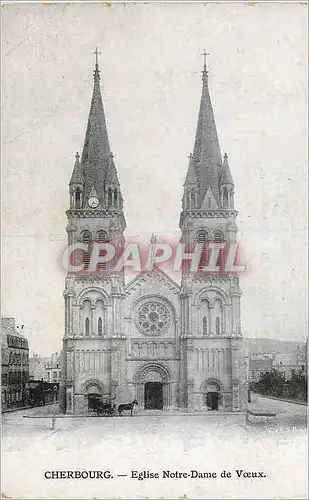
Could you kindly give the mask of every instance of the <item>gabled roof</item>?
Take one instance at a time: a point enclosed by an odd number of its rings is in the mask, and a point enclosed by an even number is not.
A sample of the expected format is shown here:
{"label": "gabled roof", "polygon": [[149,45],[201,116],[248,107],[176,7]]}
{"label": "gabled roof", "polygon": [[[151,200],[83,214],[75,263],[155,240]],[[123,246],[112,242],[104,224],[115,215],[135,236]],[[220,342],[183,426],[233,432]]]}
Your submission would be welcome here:
{"label": "gabled roof", "polygon": [[128,283],[126,284],[125,288],[127,292],[130,292],[131,287],[132,288],[142,279],[146,277],[151,278],[157,277],[158,279],[162,279],[176,292],[180,292],[180,286],[168,275],[161,269],[158,266],[154,265],[152,271],[143,271],[134,278]]}

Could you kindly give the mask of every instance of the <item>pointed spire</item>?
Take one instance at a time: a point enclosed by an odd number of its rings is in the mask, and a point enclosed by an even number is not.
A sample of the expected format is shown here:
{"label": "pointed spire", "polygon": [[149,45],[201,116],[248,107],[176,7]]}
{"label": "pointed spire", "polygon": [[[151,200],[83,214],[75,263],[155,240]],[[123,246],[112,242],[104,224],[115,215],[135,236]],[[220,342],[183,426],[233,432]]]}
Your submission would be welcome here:
{"label": "pointed spire", "polygon": [[110,153],[109,158],[109,164],[107,170],[106,179],[105,184],[106,182],[106,186],[118,186],[119,188],[120,184],[118,178],[117,172],[114,161],[114,157],[113,153]]}
{"label": "pointed spire", "polygon": [[204,199],[208,187],[210,184],[213,194],[219,203],[218,176],[222,164],[222,160],[215,120],[208,87],[208,72],[206,62],[207,51],[202,52],[204,58],[204,62],[202,76],[202,92],[195,139],[193,155],[200,189],[200,202]]}
{"label": "pointed spire", "polygon": [[193,155],[192,152],[189,156],[189,164],[186,177],[184,186],[186,187],[193,186],[198,186],[198,184],[195,166],[194,163]]}
{"label": "pointed spire", "polygon": [[226,152],[224,155],[224,159],[222,167],[222,174],[220,182],[221,185],[234,185],[233,179],[231,173],[228,161],[228,156]]}
{"label": "pointed spire", "polygon": [[83,184],[83,175],[82,168],[81,166],[79,153],[77,151],[75,158],[76,158],[74,167],[70,182],[70,186],[72,184]]}
{"label": "pointed spire", "polygon": [[84,145],[81,162],[85,177],[86,198],[88,195],[93,185],[95,187],[99,197],[103,198],[103,184],[105,180],[107,168],[109,161],[110,148],[105,116],[100,87],[100,74],[98,60],[99,51],[96,49],[94,53],[95,57],[94,82],[93,91],[87,127]]}

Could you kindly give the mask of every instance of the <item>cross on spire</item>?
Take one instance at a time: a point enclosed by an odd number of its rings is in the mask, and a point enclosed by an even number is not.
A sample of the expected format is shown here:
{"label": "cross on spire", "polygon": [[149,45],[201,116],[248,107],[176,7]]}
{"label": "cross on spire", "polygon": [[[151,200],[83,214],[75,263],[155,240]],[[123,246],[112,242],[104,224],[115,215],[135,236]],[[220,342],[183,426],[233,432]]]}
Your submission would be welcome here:
{"label": "cross on spire", "polygon": [[201,54],[202,55],[204,59],[204,63],[202,75],[202,79],[205,84],[207,84],[209,72],[208,73],[206,59],[207,55],[211,55],[208,53],[207,53],[205,49],[204,50]]}
{"label": "cross on spire", "polygon": [[98,55],[101,55],[101,52],[98,51],[97,46],[95,50],[93,53],[95,55],[96,67],[98,67]]}
{"label": "cross on spire", "polygon": [[207,65],[206,63],[206,59],[207,55],[211,55],[208,53],[207,53],[205,49],[204,50],[201,54],[203,56],[204,60],[204,65],[205,69]]}

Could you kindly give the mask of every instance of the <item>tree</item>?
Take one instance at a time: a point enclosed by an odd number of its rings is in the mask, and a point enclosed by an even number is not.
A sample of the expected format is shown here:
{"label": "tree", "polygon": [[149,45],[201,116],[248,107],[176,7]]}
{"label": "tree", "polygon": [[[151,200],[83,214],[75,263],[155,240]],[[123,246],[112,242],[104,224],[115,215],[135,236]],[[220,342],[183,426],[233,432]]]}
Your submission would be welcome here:
{"label": "tree", "polygon": [[279,397],[283,395],[283,387],[286,382],[285,375],[276,369],[272,368],[272,369],[263,373],[262,374],[259,381],[253,384],[253,389],[262,394],[275,396]]}

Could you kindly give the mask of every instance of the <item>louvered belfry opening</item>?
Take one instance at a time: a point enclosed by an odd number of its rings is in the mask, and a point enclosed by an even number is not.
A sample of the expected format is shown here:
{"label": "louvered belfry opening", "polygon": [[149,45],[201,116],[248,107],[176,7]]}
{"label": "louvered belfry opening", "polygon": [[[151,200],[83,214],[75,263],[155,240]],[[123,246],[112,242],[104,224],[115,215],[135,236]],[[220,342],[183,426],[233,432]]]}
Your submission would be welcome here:
{"label": "louvered belfry opening", "polygon": [[209,240],[207,231],[203,230],[201,230],[197,232],[196,243],[202,246],[202,249],[200,261],[198,267],[198,273],[203,273],[203,268],[207,265],[208,261],[208,253],[209,255],[208,246],[208,240]]}
{"label": "louvered belfry opening", "polygon": [[[222,247],[219,251],[217,260],[216,265],[217,266],[220,268],[220,274],[222,273],[223,269],[224,261],[225,249],[223,248],[222,250]],[[215,243],[220,244],[224,243],[224,237],[222,232],[220,231],[215,231],[213,239],[214,244]]]}
{"label": "louvered belfry opening", "polygon": [[86,249],[83,253],[83,258],[84,270],[88,270],[91,256],[92,244],[92,237],[90,231],[83,231],[82,236],[82,242],[87,245],[87,251]]}
{"label": "louvered belfry opening", "polygon": [[[107,232],[103,230],[100,230],[97,234],[97,240],[99,244],[102,243],[100,244],[108,243],[109,241]],[[97,265],[96,271],[100,273],[104,273],[107,271],[108,267],[108,266],[107,262],[99,262]],[[106,250],[102,249],[99,253],[99,257],[101,257],[105,255],[106,254]]]}

